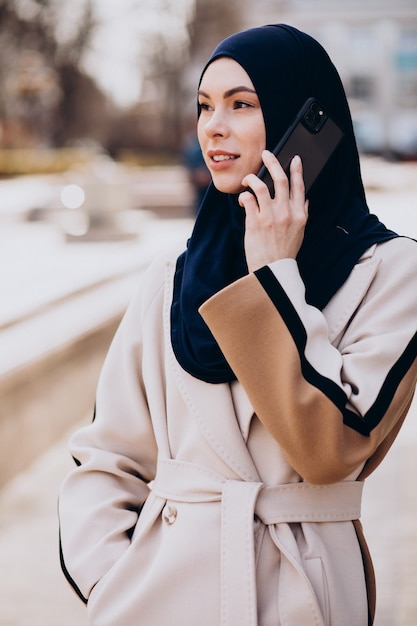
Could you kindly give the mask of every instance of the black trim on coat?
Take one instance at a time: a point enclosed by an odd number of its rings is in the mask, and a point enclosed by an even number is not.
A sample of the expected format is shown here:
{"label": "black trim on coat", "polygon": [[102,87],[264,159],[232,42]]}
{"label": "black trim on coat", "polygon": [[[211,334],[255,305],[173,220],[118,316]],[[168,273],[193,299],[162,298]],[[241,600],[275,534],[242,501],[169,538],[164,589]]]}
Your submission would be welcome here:
{"label": "black trim on coat", "polygon": [[388,373],[375,401],[365,415],[361,416],[346,408],[347,396],[343,390],[333,381],[322,375],[306,360],[305,349],[307,342],[307,333],[301,319],[285,291],[269,266],[265,266],[254,272],[254,273],[283,319],[295,343],[300,358],[302,374],[307,381],[325,394],[343,414],[343,420],[344,424],[365,436],[369,436],[371,431],[381,422],[389,406],[402,379],[411,366],[417,354],[417,332],[413,337],[405,350]]}
{"label": "black trim on coat", "polygon": [[67,581],[70,585],[74,591],[84,604],[87,605],[88,603],[88,599],[84,597],[80,589],[71,576],[68,571],[66,567],[63,553],[61,537],[61,531],[59,527],[59,549],[60,563],[62,571]]}
{"label": "black trim on coat", "polygon": [[388,373],[375,402],[367,412],[364,418],[370,430],[373,430],[380,422],[388,408],[393,398],[398,387],[405,375],[412,365],[417,355],[417,331],[400,357],[394,364]]}
{"label": "black trim on coat", "polygon": [[305,354],[305,350],[307,342],[307,333],[303,324],[295,308],[269,266],[265,266],[254,272],[256,276],[282,317],[289,331],[292,336],[301,361],[301,369],[305,380],[322,391],[339,409],[342,413],[346,404],[347,397],[345,393],[335,382],[319,373],[306,358]]}

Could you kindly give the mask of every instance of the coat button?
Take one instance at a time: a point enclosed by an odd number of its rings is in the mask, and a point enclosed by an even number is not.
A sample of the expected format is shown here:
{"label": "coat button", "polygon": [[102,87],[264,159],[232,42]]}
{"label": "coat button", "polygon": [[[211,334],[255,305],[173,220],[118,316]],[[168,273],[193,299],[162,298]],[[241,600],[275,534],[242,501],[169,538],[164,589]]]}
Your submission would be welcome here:
{"label": "coat button", "polygon": [[171,525],[175,522],[177,515],[177,510],[174,506],[170,505],[166,505],[163,510],[162,513],[163,520],[169,525]]}

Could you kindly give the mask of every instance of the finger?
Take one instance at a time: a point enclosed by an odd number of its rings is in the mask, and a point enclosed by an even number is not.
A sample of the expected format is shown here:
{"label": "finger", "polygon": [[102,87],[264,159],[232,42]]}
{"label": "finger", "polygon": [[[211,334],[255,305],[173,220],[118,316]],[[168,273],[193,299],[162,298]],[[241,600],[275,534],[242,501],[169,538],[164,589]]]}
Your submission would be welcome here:
{"label": "finger", "polygon": [[249,174],[244,177],[242,184],[244,187],[248,187],[251,191],[261,192],[266,186],[264,182],[258,176],[254,174]]}
{"label": "finger", "polygon": [[248,191],[255,196],[259,205],[259,201],[263,202],[270,199],[270,194],[267,186],[264,181],[260,179],[254,174],[248,174],[242,181],[242,185],[248,188]]}
{"label": "finger", "polygon": [[303,171],[302,162],[300,156],[296,155],[292,160],[290,164],[290,198],[296,202],[301,202],[304,206],[305,200],[305,187],[303,175]]}
{"label": "finger", "polygon": [[264,163],[268,170],[274,183],[275,188],[276,192],[279,190],[288,192],[289,184],[288,178],[281,164],[273,153],[265,149],[262,154],[262,158]]}
{"label": "finger", "polygon": [[256,196],[248,191],[244,191],[239,195],[238,200],[240,206],[244,209],[245,213],[245,229],[251,229],[256,228],[258,216],[259,216],[259,208]]}
{"label": "finger", "polygon": [[257,208],[258,210],[258,205],[256,199],[256,198],[253,194],[248,191],[244,191],[239,194],[238,198],[238,202],[241,207],[247,209],[248,207],[251,208]]}

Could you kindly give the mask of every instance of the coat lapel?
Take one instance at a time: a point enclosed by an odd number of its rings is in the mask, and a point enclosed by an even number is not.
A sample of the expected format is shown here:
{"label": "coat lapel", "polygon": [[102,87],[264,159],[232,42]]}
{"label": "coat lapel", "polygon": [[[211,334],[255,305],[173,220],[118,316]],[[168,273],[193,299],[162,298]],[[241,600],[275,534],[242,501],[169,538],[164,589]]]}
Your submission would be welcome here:
{"label": "coat lapel", "polygon": [[241,433],[246,443],[248,441],[250,426],[254,414],[254,410],[245,390],[239,381],[234,381],[231,385],[231,390],[233,402]]}
{"label": "coat lapel", "polygon": [[190,375],[181,367],[176,359],[171,346],[169,323],[174,267],[169,265],[166,277],[165,290],[164,324],[166,335],[166,344],[169,351],[174,375],[179,389],[185,402],[194,418],[196,419],[202,433],[208,443],[229,467],[242,479],[248,481],[259,481],[259,476],[246,445],[236,414],[230,386],[226,383],[222,384],[209,384]]}
{"label": "coat lapel", "polygon": [[191,413],[198,423],[201,431],[207,442],[231,469],[246,481],[259,481],[259,476],[245,443],[236,415],[232,396],[229,384],[212,384],[201,381],[193,377],[183,370],[172,354],[175,377],[180,391]]}
{"label": "coat lapel", "polygon": [[340,335],[344,332],[349,321],[360,304],[370,285],[376,273],[380,260],[374,257],[374,253],[376,246],[372,246],[361,258],[359,263],[355,266],[344,284],[330,301],[322,311],[325,316],[329,327],[329,338],[332,343],[337,345],[340,339]]}

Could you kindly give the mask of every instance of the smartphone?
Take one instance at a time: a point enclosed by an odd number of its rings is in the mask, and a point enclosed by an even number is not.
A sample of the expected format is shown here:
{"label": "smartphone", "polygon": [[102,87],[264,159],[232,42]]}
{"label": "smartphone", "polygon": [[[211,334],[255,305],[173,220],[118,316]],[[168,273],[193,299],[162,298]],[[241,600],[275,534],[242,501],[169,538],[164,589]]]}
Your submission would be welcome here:
{"label": "smartphone", "polygon": [[[302,160],[306,197],[317,178],[344,136],[343,131],[330,116],[323,105],[311,96],[304,104],[291,125],[273,151],[289,178],[289,170],[292,159],[295,155],[299,155]],[[275,194],[274,185],[268,169],[263,165],[257,175],[267,184],[272,198]]]}

